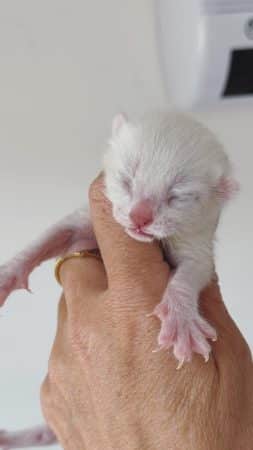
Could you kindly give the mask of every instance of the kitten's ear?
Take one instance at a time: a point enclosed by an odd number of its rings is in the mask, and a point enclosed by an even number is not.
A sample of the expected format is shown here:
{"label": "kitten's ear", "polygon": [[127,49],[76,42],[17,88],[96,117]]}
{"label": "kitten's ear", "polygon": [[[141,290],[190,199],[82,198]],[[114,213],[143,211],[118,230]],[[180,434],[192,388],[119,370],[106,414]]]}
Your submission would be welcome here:
{"label": "kitten's ear", "polygon": [[123,113],[118,113],[114,118],[112,122],[112,135],[115,136],[118,134],[123,125],[127,123],[128,121],[128,120],[127,116]]}
{"label": "kitten's ear", "polygon": [[231,199],[239,192],[240,186],[238,182],[233,177],[227,176],[222,176],[219,180],[217,185],[216,187],[216,191],[218,195],[221,200],[227,201]]}

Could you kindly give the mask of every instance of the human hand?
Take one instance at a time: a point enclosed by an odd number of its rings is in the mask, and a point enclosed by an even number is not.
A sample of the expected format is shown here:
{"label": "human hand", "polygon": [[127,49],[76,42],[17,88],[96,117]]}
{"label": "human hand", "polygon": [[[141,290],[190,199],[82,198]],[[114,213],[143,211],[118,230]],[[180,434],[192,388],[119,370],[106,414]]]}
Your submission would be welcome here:
{"label": "human hand", "polygon": [[201,309],[203,314],[218,331],[218,341],[212,344],[213,352],[207,364],[197,355],[178,372],[175,358],[166,352],[152,353],[155,346],[160,323],[155,317],[147,318],[161,298],[170,276],[168,265],[164,262],[158,244],[145,244],[132,240],[113,219],[109,202],[103,197],[101,177],[93,183],[90,192],[90,205],[95,232],[104,263],[92,258],[67,260],[62,266],[60,273],[64,291],[59,307],[58,328],[49,363],[48,373],[41,390],[42,406],[46,420],[57,436],[64,449],[127,450],[253,450],[253,368],[251,354],[242,336],[226,310],[215,282],[204,291],[201,297]]}

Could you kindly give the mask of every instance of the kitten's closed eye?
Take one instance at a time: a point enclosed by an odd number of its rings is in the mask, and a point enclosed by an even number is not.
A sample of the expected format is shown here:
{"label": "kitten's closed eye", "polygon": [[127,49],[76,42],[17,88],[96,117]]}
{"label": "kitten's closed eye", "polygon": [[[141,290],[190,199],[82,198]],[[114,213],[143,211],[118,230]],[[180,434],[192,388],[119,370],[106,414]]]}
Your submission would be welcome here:
{"label": "kitten's closed eye", "polygon": [[132,189],[132,187],[131,180],[128,178],[124,176],[121,179],[121,184],[124,189],[129,193],[131,193]]}
{"label": "kitten's closed eye", "polygon": [[167,201],[168,205],[170,205],[175,201],[179,199],[180,197],[174,194],[169,194]]}
{"label": "kitten's closed eye", "polygon": [[190,193],[173,193],[169,194],[168,199],[168,204],[171,205],[177,203],[186,203],[192,201],[198,201],[199,199],[199,194],[195,193],[197,192],[194,192]]}

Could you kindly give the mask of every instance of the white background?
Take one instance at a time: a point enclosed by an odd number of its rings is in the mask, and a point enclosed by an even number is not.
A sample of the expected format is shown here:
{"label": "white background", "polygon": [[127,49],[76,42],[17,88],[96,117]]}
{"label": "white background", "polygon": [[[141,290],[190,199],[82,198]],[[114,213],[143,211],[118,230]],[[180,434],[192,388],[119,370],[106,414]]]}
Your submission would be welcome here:
{"label": "white background", "polygon": [[[116,111],[123,110],[133,116],[151,108],[170,104],[163,88],[156,48],[153,8],[152,0],[102,1],[68,0],[0,0],[0,183],[1,226],[0,263],[5,261],[34,238],[50,224],[85,201],[88,184],[99,171],[101,156],[110,132],[111,118]],[[53,263],[47,263],[31,276],[31,286],[35,293],[30,295],[22,291],[13,294],[1,312],[0,323],[0,428],[17,428],[38,423],[42,420],[39,403],[39,386],[46,372],[48,355],[54,334],[57,302],[60,292],[53,276]],[[220,228],[217,249],[217,264],[222,283],[224,296],[230,311],[249,341],[253,345],[251,267],[253,214],[252,209],[253,178],[252,174],[253,154],[252,106],[211,111],[197,115],[215,131],[226,146],[235,166],[242,188],[240,196],[227,210]]]}

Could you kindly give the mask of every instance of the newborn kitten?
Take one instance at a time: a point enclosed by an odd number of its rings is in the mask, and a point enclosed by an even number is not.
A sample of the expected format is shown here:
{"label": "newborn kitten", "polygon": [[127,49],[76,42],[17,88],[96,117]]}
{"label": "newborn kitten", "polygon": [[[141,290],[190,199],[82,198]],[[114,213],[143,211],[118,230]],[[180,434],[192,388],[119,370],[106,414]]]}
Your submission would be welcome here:
{"label": "newborn kitten", "polygon": [[182,113],[171,112],[146,115],[138,124],[130,123],[121,115],[116,117],[113,123],[113,135],[104,161],[106,194],[113,206],[113,216],[132,238],[145,242],[151,242],[155,239],[160,240],[167,260],[176,270],[164,293],[161,303],[155,308],[154,313],[161,321],[161,329],[158,339],[158,346],[163,349],[172,349],[180,367],[184,361],[190,362],[193,352],[199,353],[207,362],[211,349],[208,340],[217,340],[216,331],[200,314],[198,308],[198,300],[200,292],[211,280],[214,273],[214,243],[215,233],[221,212],[226,202],[239,187],[232,177],[231,164],[221,145],[210,131],[200,124]]}
{"label": "newborn kitten", "polygon": [[[214,272],[214,236],[221,212],[225,204],[237,189],[237,184],[232,177],[231,165],[221,145],[210,131],[194,120],[182,113],[170,112],[149,114],[136,123],[131,123],[122,115],[118,115],[113,122],[112,136],[104,158],[105,192],[112,205],[114,219],[120,223],[128,235],[137,240],[150,243],[155,239],[160,241],[167,260],[175,269],[174,274],[167,287],[160,302],[152,313],[161,320],[161,329],[158,338],[158,348],[168,350],[172,348],[180,367],[185,362],[190,362],[193,352],[199,353],[207,362],[211,349],[209,341],[216,341],[216,330],[199,314],[198,303],[200,291],[210,282]],[[35,267],[47,259],[78,250],[95,248],[97,245],[87,209],[83,208],[71,214],[49,229],[41,238],[0,268],[0,305],[2,305],[9,294],[15,289],[28,288],[28,277]],[[0,446],[6,450],[10,448],[43,444],[43,433],[39,429],[30,430],[29,440],[26,434],[9,433],[0,434]],[[50,431],[45,427],[44,432],[47,438]]]}

